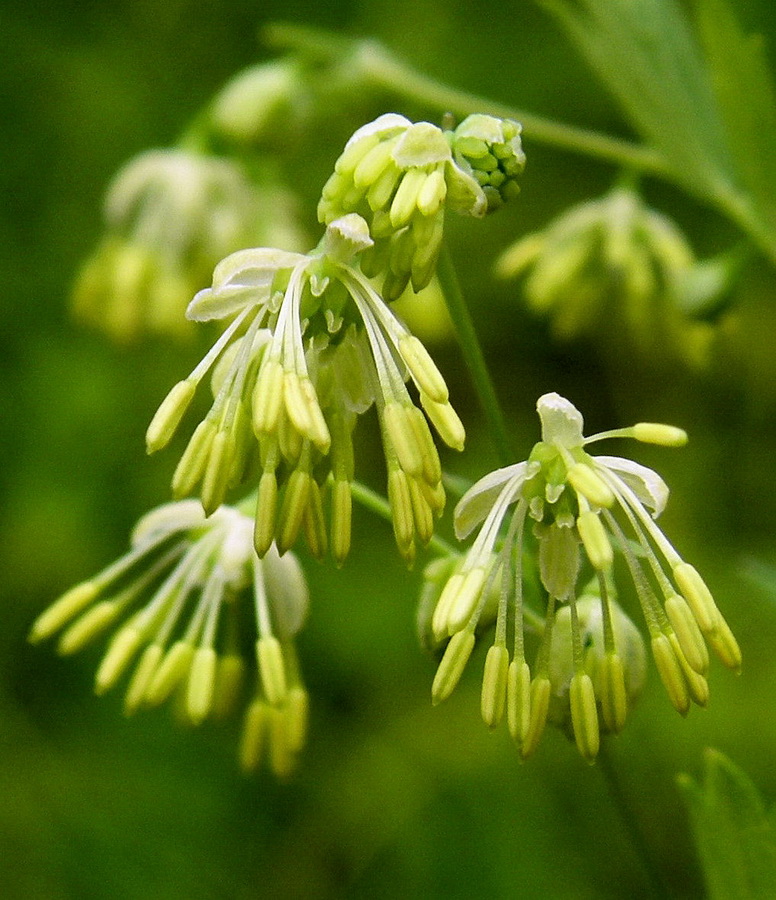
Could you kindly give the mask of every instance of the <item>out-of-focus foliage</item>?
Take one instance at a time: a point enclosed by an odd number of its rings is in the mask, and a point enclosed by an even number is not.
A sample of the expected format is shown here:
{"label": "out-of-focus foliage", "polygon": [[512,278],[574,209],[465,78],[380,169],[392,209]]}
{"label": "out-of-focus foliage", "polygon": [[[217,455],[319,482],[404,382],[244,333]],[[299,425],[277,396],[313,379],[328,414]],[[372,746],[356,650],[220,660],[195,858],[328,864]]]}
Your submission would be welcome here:
{"label": "out-of-focus foliage", "polygon": [[[0,274],[4,291],[0,310],[0,594],[0,896],[11,898],[402,897],[507,897],[610,898],[650,895],[650,877],[614,807],[603,766],[588,770],[560,732],[547,735],[537,757],[521,767],[506,736],[485,734],[478,719],[479,677],[473,671],[445,706],[432,711],[428,697],[436,661],[419,651],[413,629],[420,576],[399,566],[387,525],[358,510],[346,575],[306,559],[312,599],[310,623],[299,644],[313,706],[309,747],[290,784],[241,777],[234,766],[235,728],[178,729],[163,710],[124,720],[119,699],[90,696],[97,651],[67,661],[26,645],[28,625],[55,596],[120,555],[134,520],[165,499],[180,444],[159,460],[147,461],[142,443],[146,426],[164,391],[194,365],[212,332],[180,348],[161,338],[120,348],[70,320],[67,303],[76,273],[98,240],[103,193],[113,175],[133,154],[174,143],[200,108],[239,70],[269,56],[258,40],[259,27],[276,18],[377,38],[415,67],[454,86],[572,124],[634,139],[623,113],[554,22],[531,3],[449,0],[354,0],[328,6],[301,0],[255,4],[224,0],[121,0],[115,3],[5,0],[0,24]],[[591,336],[559,348],[546,324],[527,312],[518,284],[495,281],[491,264],[510,243],[612,187],[612,166],[544,146],[525,133],[527,165],[519,200],[477,226],[451,216],[445,231],[521,458],[535,440],[535,398],[555,389],[584,410],[589,431],[640,420],[673,422],[690,432],[690,445],[679,452],[644,447],[638,461],[659,469],[673,489],[662,526],[703,571],[744,650],[741,680],[713,671],[711,706],[680,721],[651,676],[627,729],[610,744],[610,767],[671,897],[699,897],[704,881],[673,779],[678,771],[696,771],[703,747],[717,746],[744,769],[770,804],[776,795],[774,716],[776,607],[742,572],[741,558],[776,562],[776,274],[770,262],[755,257],[741,276],[729,305],[717,318],[709,370],[643,369],[615,350],[602,355]],[[774,53],[776,26],[767,0],[740,2],[731,45],[720,39],[728,8],[718,1],[697,4],[697,32],[713,69],[691,77],[707,79],[702,107],[688,109],[680,133],[667,126],[660,139],[671,153],[703,151],[722,126],[709,111],[713,95],[739,173],[753,145],[770,161],[744,173],[761,221],[772,222],[772,99],[763,74]],[[356,126],[386,110],[420,118],[437,113],[383,90],[359,98],[346,91],[312,132],[314,145],[297,139],[285,157],[305,226],[315,233],[315,203],[342,145]],[[723,215],[655,177],[642,183],[646,201],[678,222],[701,259],[726,251],[741,235]],[[471,436],[465,457],[444,457],[446,468],[473,481],[496,463],[470,383],[454,345],[442,339],[433,351]],[[675,117],[676,85],[654,72],[625,50],[620,74],[641,67],[653,112],[662,91]],[[359,478],[380,486],[379,438],[363,423]],[[744,35],[763,34],[754,50]]]}

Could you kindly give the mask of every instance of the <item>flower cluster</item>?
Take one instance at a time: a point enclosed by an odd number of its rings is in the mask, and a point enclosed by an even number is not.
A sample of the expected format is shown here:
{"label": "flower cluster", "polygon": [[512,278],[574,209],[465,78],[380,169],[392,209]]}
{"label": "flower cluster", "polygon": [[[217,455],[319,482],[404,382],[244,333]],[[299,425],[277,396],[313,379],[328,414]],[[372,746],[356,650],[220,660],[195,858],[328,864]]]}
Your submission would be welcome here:
{"label": "flower cluster", "polygon": [[530,306],[537,312],[551,317],[555,335],[564,340],[592,331],[603,332],[608,328],[621,346],[624,335],[644,356],[671,354],[695,366],[704,363],[712,334],[709,324],[690,318],[688,312],[708,301],[697,296],[699,290],[719,289],[705,275],[680,229],[669,218],[646,206],[635,190],[618,187],[602,198],[585,202],[563,213],[544,230],[522,238],[505,251],[497,263],[496,273],[505,278],[525,274],[524,294]]}
{"label": "flower cluster", "polygon": [[240,756],[244,770],[257,769],[266,749],[271,768],[280,778],[289,774],[305,741],[308,699],[300,677],[294,641],[307,615],[308,593],[303,573],[293,553],[280,557],[274,547],[260,560],[252,547],[252,520],[234,508],[223,507],[206,521],[200,505],[193,500],[165,505],[146,515],[135,528],[129,552],[93,578],[74,587],[41,614],[33,625],[29,640],[37,642],[59,633],[58,652],[70,655],[113,627],[118,627],[99,666],[94,686],[99,695],[109,690],[134,665],[123,703],[126,713],[161,704],[173,696],[191,724],[229,716],[240,701],[249,666],[255,667],[251,688],[253,695],[245,713]]}
{"label": "flower cluster", "polygon": [[[591,762],[598,752],[600,730],[620,732],[644,674],[632,625],[615,603],[613,586],[615,550],[623,558],[638,596],[649,633],[653,657],[672,704],[684,716],[692,703],[707,704],[708,643],[725,665],[737,671],[742,661],[737,643],[698,570],[684,561],[655,523],[667,500],[668,489],[657,473],[625,458],[589,455],[587,445],[608,437],[624,437],[667,446],[679,446],[687,440],[682,429],[648,422],[583,438],[583,418],[573,405],[555,393],[541,396],[537,405],[543,436],[526,461],[495,471],[477,482],[459,502],[454,517],[459,539],[481,526],[475,541],[446,580],[434,608],[430,627],[437,642],[448,640],[432,689],[435,703],[445,699],[456,686],[475,644],[477,627],[485,620],[496,618],[495,640],[487,655],[482,690],[482,712],[487,725],[496,727],[506,711],[510,731],[525,758],[535,750],[553,704],[561,697],[567,705],[574,737],[581,754]],[[539,578],[548,598],[533,673],[526,660],[524,637],[523,554],[530,519],[538,546]],[[583,554],[597,583],[595,600],[578,598]],[[508,629],[512,628],[513,652],[507,648]],[[509,522],[504,540],[498,541],[505,520]]]}
{"label": "flower cluster", "polygon": [[236,162],[183,150],[155,150],[141,154],[126,165],[116,177],[108,192],[105,211],[107,234],[81,272],[74,291],[75,314],[99,326],[118,339],[129,340],[144,330],[180,334],[189,328],[182,313],[191,296],[208,281],[214,265],[227,254],[266,236],[284,246],[295,245],[299,239],[298,230],[287,224],[280,233],[274,226],[268,233],[261,223],[271,220],[294,223],[291,195],[278,185],[256,186]]}
{"label": "flower cluster", "polygon": [[[409,333],[358,267],[356,255],[373,244],[365,221],[354,213],[330,223],[318,249],[306,255],[264,249],[244,250],[226,258],[215,270],[212,288],[198,293],[187,314],[198,321],[232,317],[231,323],[192,374],[173,388],[149,426],[147,438],[149,453],[164,446],[171,438],[203,377],[213,368],[214,403],[193,434],[173,477],[173,493],[182,498],[200,485],[200,495],[207,514],[221,506],[229,489],[247,479],[257,466],[260,470],[254,544],[261,557],[275,540],[281,553],[292,546],[302,530],[314,555],[322,556],[330,542],[332,555],[341,564],[350,548],[351,485],[354,475],[352,435],[357,415],[376,404],[388,468],[388,485],[398,546],[407,559],[413,559],[416,542],[427,543],[444,502],[439,458],[425,416],[415,404],[405,384],[411,378],[419,392],[421,406],[446,444],[462,450],[465,430],[449,402],[446,384],[421,342]],[[331,542],[328,538],[322,499],[325,490],[331,494]]]}
{"label": "flower cluster", "polygon": [[368,222],[373,245],[362,259],[363,272],[371,276],[384,275],[382,294],[388,300],[397,300],[410,282],[416,292],[428,284],[434,272],[443,236],[445,208],[480,218],[517,192],[516,178],[522,171],[525,160],[520,141],[520,126],[515,122],[482,115],[469,116],[455,131],[447,132],[428,122],[413,123],[398,114],[387,114],[355,131],[335,165],[335,170],[324,187],[318,209],[319,221],[329,223],[348,213],[358,213]]}

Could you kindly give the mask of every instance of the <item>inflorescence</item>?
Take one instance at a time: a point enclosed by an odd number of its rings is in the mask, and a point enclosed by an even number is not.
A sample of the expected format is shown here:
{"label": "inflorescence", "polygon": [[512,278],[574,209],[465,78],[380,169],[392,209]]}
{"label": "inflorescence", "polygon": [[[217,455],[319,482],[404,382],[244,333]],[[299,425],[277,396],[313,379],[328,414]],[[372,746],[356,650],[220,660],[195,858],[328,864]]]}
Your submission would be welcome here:
{"label": "inflorescence", "polygon": [[[597,756],[601,731],[620,732],[643,679],[643,657],[635,629],[614,600],[615,555],[622,557],[642,608],[657,669],[674,707],[685,716],[692,702],[704,706],[708,700],[708,644],[728,668],[738,670],[742,661],[738,644],[698,571],[681,557],[655,523],[666,503],[669,489],[655,472],[626,458],[589,455],[587,445],[605,438],[624,437],[666,446],[681,446],[687,439],[682,429],[648,422],[583,438],[583,418],[570,402],[556,394],[545,394],[537,403],[543,434],[526,461],[492,472],[471,487],[455,510],[456,533],[463,539],[480,525],[477,538],[446,579],[433,611],[430,626],[434,640],[447,643],[433,685],[434,702],[445,700],[455,688],[475,645],[478,626],[495,618],[495,636],[486,658],[482,689],[482,716],[494,729],[506,714],[510,732],[525,758],[535,751],[553,705],[569,709],[572,731],[581,754],[591,762]],[[527,612],[524,603],[523,552],[531,536],[536,540],[540,581],[548,598],[533,672],[526,659],[525,638]],[[583,557],[594,584],[580,592]]]}

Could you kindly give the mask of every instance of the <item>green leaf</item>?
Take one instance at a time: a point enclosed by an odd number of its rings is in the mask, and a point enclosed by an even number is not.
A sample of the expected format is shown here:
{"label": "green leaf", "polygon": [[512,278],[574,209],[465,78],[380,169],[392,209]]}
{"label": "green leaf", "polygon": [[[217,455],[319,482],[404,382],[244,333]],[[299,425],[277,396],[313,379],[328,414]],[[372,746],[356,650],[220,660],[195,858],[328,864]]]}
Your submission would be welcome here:
{"label": "green leaf", "polygon": [[734,179],[724,131],[707,70],[687,21],[676,0],[538,0],[562,25],[643,139],[662,154],[671,167],[676,180],[697,195],[713,197],[728,193]]}
{"label": "green leaf", "polygon": [[678,782],[686,801],[710,900],[772,900],[776,883],[776,834],[755,786],[743,771],[717,750],[709,749],[704,754],[703,784],[697,784],[689,775],[679,775]]}
{"label": "green leaf", "polygon": [[736,19],[728,0],[703,0],[696,3],[696,20],[710,75],[711,82],[725,127],[727,140],[741,183],[750,193],[761,214],[772,227],[776,227],[776,206],[773,189],[776,179],[776,93],[769,69],[762,36],[745,34]]}

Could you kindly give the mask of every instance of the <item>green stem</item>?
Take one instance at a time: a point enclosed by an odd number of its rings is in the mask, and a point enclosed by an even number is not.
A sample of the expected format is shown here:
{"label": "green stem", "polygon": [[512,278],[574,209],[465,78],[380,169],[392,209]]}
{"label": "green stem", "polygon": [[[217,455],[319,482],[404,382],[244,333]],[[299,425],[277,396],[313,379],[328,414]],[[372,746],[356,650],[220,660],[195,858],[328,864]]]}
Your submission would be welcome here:
{"label": "green stem", "polygon": [[[354,480],[351,484],[351,494],[354,500],[367,509],[390,523],[393,517],[390,505],[386,498],[365,485]],[[450,556],[457,552],[454,547],[442,538],[433,534],[428,546],[436,551],[441,555]]]}
{"label": "green stem", "polygon": [[317,30],[285,23],[275,23],[265,30],[265,41],[273,47],[300,51],[317,60],[327,63],[348,56],[349,66],[374,85],[394,92],[429,107],[461,117],[477,112],[521,121],[526,138],[566,150],[591,156],[643,172],[671,178],[671,169],[658,151],[595,132],[566,125],[478,95],[452,88],[417,71],[394,56],[378,42],[373,40],[351,40]]}
{"label": "green stem", "polygon": [[514,461],[513,454],[505,422],[492,380],[481,349],[471,315],[465,301],[448,251],[443,248],[438,269],[438,274],[450,315],[455,327],[459,343],[466,363],[468,367],[490,431],[493,442],[501,465],[508,465]]}

